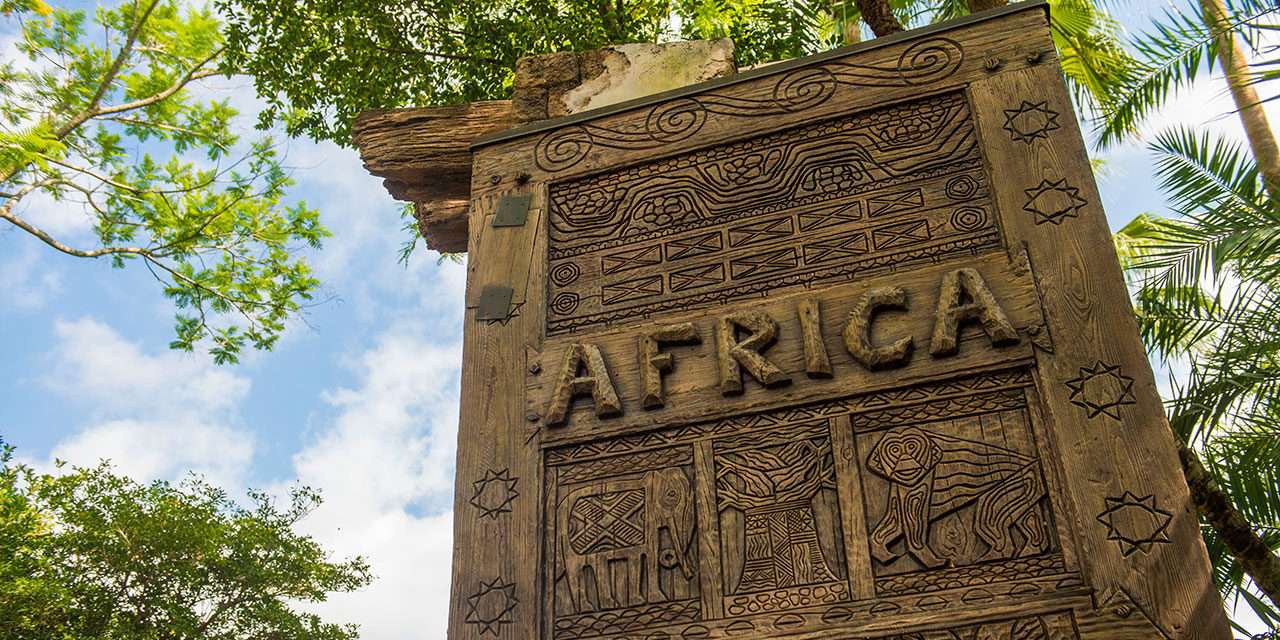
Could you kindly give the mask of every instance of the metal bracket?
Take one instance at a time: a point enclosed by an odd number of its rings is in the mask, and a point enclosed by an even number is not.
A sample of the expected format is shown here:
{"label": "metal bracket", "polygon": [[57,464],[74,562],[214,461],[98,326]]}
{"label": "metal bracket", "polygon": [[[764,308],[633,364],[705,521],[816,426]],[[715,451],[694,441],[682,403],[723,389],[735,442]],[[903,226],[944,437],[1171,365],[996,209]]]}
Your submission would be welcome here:
{"label": "metal bracket", "polygon": [[500,321],[508,318],[513,291],[511,287],[503,285],[486,285],[481,292],[476,314],[476,320],[483,321]]}
{"label": "metal bracket", "polygon": [[492,228],[525,226],[532,198],[531,194],[518,194],[501,196],[496,213],[492,219]]}

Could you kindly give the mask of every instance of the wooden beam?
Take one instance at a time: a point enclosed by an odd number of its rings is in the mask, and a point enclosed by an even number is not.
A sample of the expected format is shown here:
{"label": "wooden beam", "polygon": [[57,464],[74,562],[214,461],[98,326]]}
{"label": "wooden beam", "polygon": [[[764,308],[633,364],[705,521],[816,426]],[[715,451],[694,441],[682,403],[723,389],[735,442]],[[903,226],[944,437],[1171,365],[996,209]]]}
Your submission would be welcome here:
{"label": "wooden beam", "polygon": [[415,203],[420,227],[429,247],[444,252],[466,252],[468,202],[471,184],[472,160],[469,146],[476,137],[515,126],[510,101],[487,101],[448,106],[366,111],[359,115],[353,127],[353,141],[360,151],[365,168],[374,175],[384,178],[384,185],[394,198]]}

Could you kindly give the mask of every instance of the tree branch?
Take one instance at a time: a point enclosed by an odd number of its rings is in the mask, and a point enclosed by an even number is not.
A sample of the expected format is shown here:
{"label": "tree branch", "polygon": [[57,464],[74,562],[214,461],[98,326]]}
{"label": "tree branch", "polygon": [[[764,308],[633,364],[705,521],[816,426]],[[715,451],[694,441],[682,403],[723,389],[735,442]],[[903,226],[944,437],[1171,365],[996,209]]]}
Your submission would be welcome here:
{"label": "tree branch", "polygon": [[1280,606],[1280,559],[1254,531],[1248,521],[1235,506],[1230,496],[1216,483],[1194,451],[1179,440],[1179,456],[1190,491],[1191,497],[1200,515],[1214,530],[1227,548],[1260,591],[1274,603]]}
{"label": "tree branch", "polygon": [[183,89],[186,85],[195,80],[218,75],[219,71],[213,70],[200,71],[200,69],[222,53],[221,47],[210,56],[193,67],[180,79],[168,88],[151,96],[123,104],[99,108],[93,117],[120,113],[137,109],[160,102],[170,97]]}
{"label": "tree branch", "polygon": [[145,256],[148,252],[145,248],[133,247],[109,247],[93,250],[83,250],[72,247],[56,239],[52,235],[12,213],[12,207],[17,201],[12,199],[0,207],[0,219],[6,220],[52,247],[63,253],[77,257],[94,258],[116,254],[128,254]]}
{"label": "tree branch", "polygon": [[882,37],[905,30],[892,11],[887,0],[856,0],[856,4],[864,20],[870,27],[877,37]]}
{"label": "tree branch", "polygon": [[135,43],[151,13],[159,3],[159,0],[153,0],[127,34],[125,42],[85,108],[66,123],[55,131],[55,137],[60,140],[68,135],[86,121],[95,116],[100,102],[105,95],[131,53]]}

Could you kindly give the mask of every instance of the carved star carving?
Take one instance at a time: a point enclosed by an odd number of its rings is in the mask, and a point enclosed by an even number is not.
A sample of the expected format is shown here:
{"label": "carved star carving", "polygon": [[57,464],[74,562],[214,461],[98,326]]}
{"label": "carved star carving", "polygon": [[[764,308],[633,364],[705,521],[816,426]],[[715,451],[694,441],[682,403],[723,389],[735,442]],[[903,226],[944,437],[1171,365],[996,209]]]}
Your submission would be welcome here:
{"label": "carved star carving", "polygon": [[1123,374],[1119,365],[1111,365],[1098,361],[1091,367],[1081,367],[1079,376],[1065,383],[1070,390],[1070,402],[1087,410],[1089,419],[1101,414],[1120,420],[1118,406],[1136,403],[1132,390],[1134,379]]}
{"label": "carved star carving", "polygon": [[481,637],[490,632],[495,636],[499,635],[500,625],[513,623],[513,612],[518,603],[515,593],[515,585],[504,581],[500,576],[489,582],[481,581],[481,585],[476,593],[468,597],[468,609],[465,621],[478,627]]}
{"label": "carved star carving", "polygon": [[497,472],[491,469],[486,471],[484,476],[479,480],[473,482],[473,497],[469,500],[471,504],[481,510],[481,517],[497,518],[498,514],[511,512],[510,504],[519,494],[516,488],[518,478],[511,477],[508,468]]}
{"label": "carved star carving", "polygon": [[1078,217],[1078,210],[1089,203],[1079,196],[1079,189],[1070,186],[1065,178],[1057,181],[1042,180],[1039,186],[1024,190],[1028,200],[1022,209],[1037,214],[1036,224],[1050,223],[1061,224],[1064,219]]}
{"label": "carved star carving", "polygon": [[1106,509],[1096,518],[1108,528],[1108,539],[1117,541],[1124,556],[1129,556],[1139,551],[1147,554],[1155,544],[1167,544],[1171,542],[1166,531],[1172,519],[1172,513],[1158,508],[1153,495],[1139,497],[1127,490],[1121,497],[1105,498]]}
{"label": "carved star carving", "polygon": [[1046,101],[1035,103],[1023,100],[1019,107],[1012,109],[1005,109],[1006,122],[1003,128],[1011,133],[1013,139],[1030,144],[1037,138],[1048,138],[1048,132],[1060,128],[1057,119],[1060,114],[1048,108]]}

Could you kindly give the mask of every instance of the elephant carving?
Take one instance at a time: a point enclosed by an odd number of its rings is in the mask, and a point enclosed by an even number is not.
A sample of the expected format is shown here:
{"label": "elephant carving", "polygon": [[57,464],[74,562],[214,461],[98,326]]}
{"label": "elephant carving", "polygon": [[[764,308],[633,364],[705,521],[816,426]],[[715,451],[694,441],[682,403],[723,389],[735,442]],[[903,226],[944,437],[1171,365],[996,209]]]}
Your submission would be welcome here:
{"label": "elephant carving", "polygon": [[[889,432],[873,448],[866,463],[870,470],[890,482],[884,515],[870,535],[871,553],[881,564],[890,564],[907,552],[926,568],[938,568],[950,563],[938,556],[929,543],[932,523],[971,504],[974,508],[974,532],[988,546],[983,560],[1006,559],[1045,551],[1049,542],[1039,503],[1047,495],[1035,459],[1001,447],[912,428]],[[905,539],[905,552],[895,552],[889,548],[900,539]],[[1012,534],[1015,530],[1021,534],[1022,543],[1018,546]]]}
{"label": "elephant carving", "polygon": [[[639,478],[613,480],[571,490],[558,505],[556,517],[559,555],[575,613],[662,602],[674,599],[675,593],[664,593],[661,580],[662,571],[674,572],[688,584],[695,578],[695,561],[689,556],[694,526],[693,494],[688,476],[679,468],[666,468],[647,472]],[[594,584],[597,606],[592,607],[588,597],[590,584]]]}

